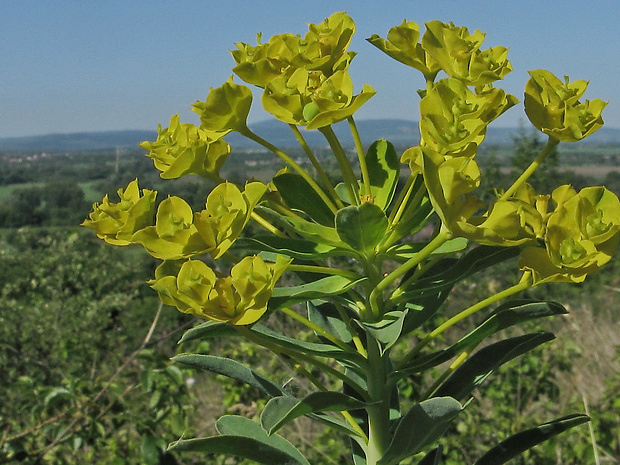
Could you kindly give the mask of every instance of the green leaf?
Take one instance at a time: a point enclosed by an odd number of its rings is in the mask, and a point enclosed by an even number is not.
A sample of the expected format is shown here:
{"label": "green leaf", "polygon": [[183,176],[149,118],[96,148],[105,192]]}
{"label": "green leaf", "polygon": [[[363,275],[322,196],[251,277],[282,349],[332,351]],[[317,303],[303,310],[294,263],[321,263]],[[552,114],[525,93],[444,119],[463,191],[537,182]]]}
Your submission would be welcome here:
{"label": "green leaf", "polygon": [[[398,237],[402,237],[414,234],[423,227],[431,216],[434,210],[426,191],[422,196],[412,195],[409,198],[403,214],[396,225],[395,231]],[[413,192],[416,193],[422,189],[426,190],[422,176],[418,176],[413,187]]]}
{"label": "green leaf", "polygon": [[350,206],[339,210],[335,217],[336,231],[341,240],[360,253],[370,253],[381,241],[385,237],[388,227],[388,220],[381,208],[370,203],[364,203],[359,206]]}
{"label": "green leaf", "polygon": [[230,249],[235,250],[245,250],[253,252],[271,252],[303,260],[308,260],[321,259],[330,256],[349,255],[349,252],[329,245],[316,243],[309,240],[302,240],[286,238],[281,238],[274,236],[256,236],[249,238],[238,238]]}
{"label": "green leaf", "polygon": [[439,465],[442,460],[442,454],[443,448],[440,444],[439,446],[429,452],[417,465]]}
{"label": "green leaf", "polygon": [[[308,302],[307,306],[308,312],[308,319],[326,331],[336,336],[345,343],[348,343],[352,341],[352,335],[347,324],[343,321],[334,305],[330,303],[322,303],[319,305],[313,302]],[[344,311],[348,313],[353,313],[345,307]],[[349,315],[349,318],[354,318],[354,315]],[[319,337],[321,336],[317,333]]]}
{"label": "green leaf", "polygon": [[[414,256],[428,244],[425,243],[399,243],[386,250],[382,255],[383,256],[402,261],[408,260]],[[432,256],[453,254],[461,251],[465,249],[470,242],[465,238],[457,237],[447,241],[438,248],[432,252]]]}
{"label": "green leaf", "polygon": [[296,286],[284,287],[276,287],[273,292],[269,305],[273,309],[315,299],[320,299],[341,294],[364,281],[367,278],[362,278],[354,280],[341,276],[334,275],[322,278],[312,282]]}
{"label": "green leaf", "polygon": [[50,408],[59,403],[71,400],[72,394],[70,390],[66,388],[62,387],[58,387],[51,390],[47,395],[44,400],[44,405],[46,408]]}
{"label": "green leaf", "polygon": [[394,345],[402,334],[403,327],[408,310],[402,311],[393,311],[385,313],[381,321],[374,323],[356,322],[377,341],[381,344],[381,352],[383,353]]}
{"label": "green leaf", "polygon": [[444,434],[451,422],[462,410],[462,405],[452,397],[435,397],[417,404],[408,411],[406,415],[401,418],[395,431],[391,443],[377,465],[395,465],[406,458],[418,453],[431,444]]}
{"label": "green leaf", "polygon": [[395,193],[399,177],[400,169],[400,160],[393,146],[389,141],[383,140],[377,140],[369,147],[365,157],[368,170],[371,192],[374,197],[374,204],[384,211],[386,211]]}
{"label": "green leaf", "polygon": [[460,366],[452,374],[438,389],[435,394],[439,396],[449,396],[459,399],[463,399],[470,395],[471,391],[481,384],[489,376],[503,364],[535,348],[544,343],[554,339],[554,335],[546,332],[539,332],[506,339],[490,345],[478,351],[471,356]]}
{"label": "green leaf", "polygon": [[[520,254],[520,249],[516,247],[503,247],[477,246],[457,260],[450,258],[446,258],[440,261],[428,271],[425,277],[414,283],[398,298],[398,302],[414,301],[431,293],[440,291],[451,287],[465,278],[494,265],[516,257]],[[411,275],[407,274],[403,279],[404,282]]]}
{"label": "green leaf", "polygon": [[333,227],[329,227],[309,221],[307,221],[299,217],[291,217],[282,215],[269,208],[263,206],[259,206],[255,209],[263,216],[270,219],[274,222],[293,234],[298,234],[311,241],[319,244],[323,244],[350,251],[350,247],[339,239]]}
{"label": "green leaf", "polygon": [[273,398],[267,403],[261,415],[260,419],[261,425],[270,436],[272,434],[286,424],[301,416],[323,411],[347,411],[353,409],[357,409],[364,408],[367,404],[342,393],[326,391],[327,392],[315,392],[300,400],[288,396],[284,396]]}
{"label": "green leaf", "polygon": [[483,322],[475,329],[453,345],[440,351],[417,358],[404,369],[399,370],[398,374],[409,375],[429,369],[449,360],[467,348],[480,342],[494,333],[523,322],[550,316],[567,313],[564,307],[555,302],[543,302],[527,300],[514,300],[500,306]]}
{"label": "green leaf", "polygon": [[234,360],[216,356],[196,354],[180,354],[172,358],[173,361],[197,368],[220,374],[257,388],[266,394],[273,397],[287,394],[282,387],[278,385],[259,373]]}
{"label": "green leaf", "polygon": [[161,441],[154,437],[150,435],[146,435],[143,439],[140,447],[142,460],[147,465],[157,465],[160,463],[160,459],[163,452],[162,447]]}
{"label": "green leaf", "polygon": [[[255,324],[248,328],[253,333],[272,344],[299,352],[334,359],[349,367],[355,367],[363,371],[365,364],[365,359],[359,354],[352,349],[351,352],[346,352],[330,343],[317,343],[309,342],[287,337],[268,328],[260,324]],[[225,336],[228,337],[236,337],[241,335],[230,325],[225,323],[205,322],[187,331],[183,336],[180,343],[198,339],[217,338]]]}
{"label": "green leaf", "polygon": [[300,452],[291,444],[279,435],[268,436],[258,423],[244,417],[236,416],[223,416],[215,423],[220,436],[179,441],[170,445],[168,450],[176,452],[191,451],[195,452],[228,454],[248,459],[264,465],[310,465]]}
{"label": "green leaf", "polygon": [[575,414],[557,419],[534,428],[523,431],[509,437],[491,449],[476,461],[474,465],[499,465],[504,464],[521,453],[571,428],[589,421],[589,417],[582,414]]}
{"label": "green leaf", "polygon": [[273,182],[281,196],[289,207],[304,212],[312,219],[318,223],[327,226],[334,226],[334,214],[317,193],[303,177],[297,174],[291,173],[283,173],[273,178]]}

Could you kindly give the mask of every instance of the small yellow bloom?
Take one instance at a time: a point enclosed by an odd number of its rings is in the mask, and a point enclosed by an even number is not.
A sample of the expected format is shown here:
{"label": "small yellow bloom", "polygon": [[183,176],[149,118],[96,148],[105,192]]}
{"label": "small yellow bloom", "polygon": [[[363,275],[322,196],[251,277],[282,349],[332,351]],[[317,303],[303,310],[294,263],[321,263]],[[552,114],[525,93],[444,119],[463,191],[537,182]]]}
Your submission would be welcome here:
{"label": "small yellow bloom", "polygon": [[153,219],[157,192],[145,188],[141,194],[137,179],[130,182],[126,188],[117,190],[120,201],[112,204],[106,194],[101,203],[95,203],[88,219],[80,225],[93,229],[98,237],[111,244],[122,246],[132,244],[132,237],[134,233],[153,224]]}
{"label": "small yellow bloom", "polygon": [[247,119],[252,103],[252,92],[248,87],[234,83],[231,77],[228,81],[218,88],[211,88],[205,102],[198,101],[193,104],[192,110],[200,115],[201,128],[211,131],[218,132],[236,131],[243,132],[247,127]]}
{"label": "small yellow bloom", "polygon": [[464,83],[456,79],[448,78],[438,81],[420,102],[420,130],[423,143],[441,153],[448,153],[452,156],[461,156],[470,154],[484,139],[488,124],[517,103],[516,98],[500,89],[484,86],[477,88],[475,94]]}
{"label": "small yellow bloom", "polygon": [[155,280],[148,281],[152,288],[157,291],[163,303],[176,306],[180,311],[211,320],[237,325],[249,325],[259,320],[267,310],[267,305],[277,281],[287,268],[291,260],[277,255],[275,263],[267,263],[258,256],[250,256],[243,259],[232,267],[230,276],[217,277],[214,271],[203,262],[196,260],[187,260],[179,266],[175,263],[165,262],[156,270]]}
{"label": "small yellow bloom", "polygon": [[545,247],[529,247],[522,252],[520,268],[534,272],[535,281],[566,281],[581,282],[591,273],[596,271],[610,260],[617,249],[620,238],[620,202],[615,194],[603,187],[586,187],[578,193],[568,186],[561,186],[552,194],[556,207],[547,220],[545,239]]}
{"label": "small yellow bloom", "polygon": [[429,55],[419,42],[420,34],[419,27],[417,23],[404,20],[402,24],[391,28],[388,32],[387,39],[382,39],[376,34],[367,39],[372,44],[394,59],[404,64],[412,67],[422,72],[427,79],[432,81],[435,76],[441,69],[440,65]]}
{"label": "small yellow bloom", "polygon": [[468,85],[476,86],[489,84],[502,78],[513,69],[507,58],[508,50],[504,47],[494,47],[484,51],[480,50],[485,34],[477,30],[471,35],[466,27],[458,27],[451,23],[443,23],[439,21],[426,22],[426,30],[422,38],[422,46],[431,57],[438,63],[448,76],[458,79]]}
{"label": "small yellow bloom", "polygon": [[233,184],[226,182],[215,187],[207,197],[205,210],[194,213],[191,208],[183,199],[173,196],[162,201],[158,209],[156,223],[139,231],[132,237],[132,241],[143,245],[149,254],[163,260],[177,260],[207,253],[214,258],[218,258],[225,253],[239,236],[249,221],[251,213],[266,191],[266,186],[259,182],[248,183],[243,193]]}
{"label": "small yellow bloom", "polygon": [[583,95],[588,85],[587,81],[579,80],[570,83],[567,76],[563,82],[550,72],[545,70],[536,70],[528,72],[531,77],[526,85],[524,102],[526,114],[534,126],[542,132],[560,141],[573,142],[583,139],[596,131],[604,124],[601,114],[606,104],[603,100],[597,99],[590,101],[580,102],[579,98]]}
{"label": "small yellow bloom", "polygon": [[150,152],[146,155],[152,159],[155,167],[161,172],[160,176],[165,179],[177,178],[187,174],[194,174],[215,180],[219,180],[219,171],[230,154],[230,146],[222,139],[218,139],[222,135],[205,130],[192,125],[179,122],[179,115],[171,117],[169,127],[162,130],[161,124],[158,128],[158,136],[155,142],[145,141],[138,145]]}

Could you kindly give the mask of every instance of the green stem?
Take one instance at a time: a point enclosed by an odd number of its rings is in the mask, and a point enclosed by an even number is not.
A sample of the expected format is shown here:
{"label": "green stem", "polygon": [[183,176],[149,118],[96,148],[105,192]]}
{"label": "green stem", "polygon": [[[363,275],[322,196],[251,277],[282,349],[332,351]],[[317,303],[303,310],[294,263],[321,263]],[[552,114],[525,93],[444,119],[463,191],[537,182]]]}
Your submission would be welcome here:
{"label": "green stem", "polygon": [[285,307],[278,310],[297,321],[301,323],[313,331],[322,336],[340,348],[344,351],[349,353],[353,353],[355,351],[351,347],[337,337],[314,323],[288,307]]}
{"label": "green stem", "polygon": [[361,278],[359,275],[353,272],[336,268],[326,267],[311,265],[304,265],[292,264],[287,267],[287,271],[309,272],[314,273],[321,273],[340,276],[345,277],[352,280],[357,280]]}
{"label": "green stem", "polygon": [[547,143],[539,155],[526,169],[505,193],[500,198],[500,200],[506,200],[514,194],[517,190],[536,170],[551,152],[559,143],[560,141],[550,136],[549,137]]}
{"label": "green stem", "polygon": [[327,175],[323,168],[308,145],[305,139],[297,126],[293,124],[289,124],[289,125],[301,147],[312,164],[321,180],[333,199],[338,208],[343,208],[344,205],[338,196]]}
{"label": "green stem", "polygon": [[427,245],[414,256],[398,267],[381,280],[372,291],[369,297],[369,302],[374,316],[378,318],[381,314],[381,305],[379,300],[383,291],[397,279],[404,275],[411,269],[426,259],[438,248],[451,238],[451,233],[442,229]]}
{"label": "green stem", "polygon": [[256,334],[251,332],[246,326],[235,326],[234,328],[243,336],[250,341],[278,355],[283,354],[295,360],[300,360],[309,364],[331,375],[347,384],[363,397],[365,401],[368,400],[367,391],[350,378],[343,373],[313,357],[303,353],[290,349],[285,348],[265,340]]}
{"label": "green stem", "polygon": [[354,142],[356,150],[358,157],[362,178],[364,190],[364,195],[370,196],[371,192],[370,179],[364,151],[360,135],[355,122],[353,116],[349,116],[347,119]]}
{"label": "green stem", "polygon": [[349,193],[350,201],[351,205],[359,205],[359,189],[358,182],[345,152],[330,125],[318,129],[324,136],[328,142],[336,159],[343,177],[343,180]]}
{"label": "green stem", "polygon": [[396,369],[400,369],[410,361],[427,345],[434,339],[451,327],[484,308],[498,301],[513,295],[526,289],[532,286],[532,278],[530,272],[526,272],[517,284],[495,294],[471,306],[450,318],[429,333],[410,351],[398,365]]}
{"label": "green stem", "polygon": [[252,210],[251,218],[263,227],[276,236],[282,238],[287,238],[288,236],[279,230],[273,225],[268,221],[261,216],[256,212]]}
{"label": "green stem", "polygon": [[333,303],[340,317],[341,321],[343,321],[347,327],[352,336],[352,340],[354,343],[359,354],[365,358],[369,357],[368,356],[367,352],[360,338],[356,333],[352,326],[351,321],[349,317],[344,309],[341,304],[337,303]]}
{"label": "green stem", "polygon": [[421,396],[420,401],[428,400],[432,395],[447,378],[464,362],[473,351],[480,343],[479,342],[469,347],[464,351],[460,353],[444,372],[438,377],[430,388]]}
{"label": "green stem", "polygon": [[389,389],[386,389],[388,368],[387,367],[387,358],[381,355],[380,350],[379,343],[370,337],[368,340],[368,371],[367,376],[369,400],[374,403],[366,408],[368,415],[368,428],[369,432],[368,436],[367,465],[376,465],[385,452],[390,443],[389,398]]}
{"label": "green stem", "polygon": [[309,175],[305,169],[298,164],[289,156],[284,152],[254,133],[250,129],[246,128],[240,132],[242,135],[254,141],[263,146],[278,156],[296,171],[312,188],[330,209],[335,214],[338,210],[331,200],[313,178]]}

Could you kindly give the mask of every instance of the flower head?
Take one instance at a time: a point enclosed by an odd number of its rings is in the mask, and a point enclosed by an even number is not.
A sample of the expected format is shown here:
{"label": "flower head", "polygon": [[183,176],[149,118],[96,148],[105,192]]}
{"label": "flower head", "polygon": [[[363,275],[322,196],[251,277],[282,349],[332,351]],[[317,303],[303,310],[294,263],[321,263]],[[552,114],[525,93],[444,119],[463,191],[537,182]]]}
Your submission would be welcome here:
{"label": "flower head", "polygon": [[117,191],[120,200],[117,204],[111,202],[106,194],[101,203],[95,203],[88,219],[83,221],[81,225],[92,229],[96,232],[97,236],[110,244],[124,246],[132,243],[132,237],[135,232],[152,225],[155,206],[156,191],[145,189],[141,192],[138,185],[137,179],[128,184],[126,188]]}
{"label": "flower head", "polygon": [[556,204],[556,208],[548,217],[544,242],[546,247],[527,247],[522,253],[520,265],[522,269],[533,271],[536,281],[568,281],[581,282],[591,273],[596,271],[611,259],[617,249],[620,238],[620,202],[615,194],[603,187],[587,187],[577,193],[565,185],[553,191],[552,198]]}
{"label": "flower head", "polygon": [[466,27],[458,27],[451,23],[443,23],[439,21],[426,22],[426,30],[422,38],[422,46],[428,53],[450,77],[458,79],[468,85],[476,86],[489,84],[502,78],[513,69],[507,58],[508,50],[504,47],[494,47],[484,51],[480,50],[485,34],[477,30],[471,35]]}
{"label": "flower head", "polygon": [[587,81],[579,80],[570,83],[567,76],[563,82],[550,72],[545,70],[535,70],[529,72],[531,77],[526,84],[524,105],[527,116],[534,126],[542,132],[560,141],[573,142],[583,139],[596,131],[604,124],[601,115],[606,103],[599,99],[590,101],[580,102],[579,98],[583,95],[588,85]]}
{"label": "flower head", "polygon": [[202,318],[238,325],[252,324],[262,317],[267,310],[267,305],[277,281],[284,272],[291,260],[277,255],[275,263],[266,263],[260,256],[250,256],[243,259],[231,268],[230,276],[220,277],[202,261],[188,260],[179,266],[177,263],[164,262],[156,271],[155,279],[148,282],[158,293],[162,302],[176,306],[180,311],[193,314]]}
{"label": "flower head", "polygon": [[145,141],[138,145],[150,152],[146,155],[152,159],[155,167],[161,172],[160,176],[165,179],[177,178],[187,174],[194,174],[215,180],[219,180],[219,171],[230,154],[230,147],[224,140],[219,138],[223,135],[199,128],[193,125],[179,122],[179,115],[171,117],[169,127],[162,130],[161,124],[158,128],[158,136],[155,142]]}

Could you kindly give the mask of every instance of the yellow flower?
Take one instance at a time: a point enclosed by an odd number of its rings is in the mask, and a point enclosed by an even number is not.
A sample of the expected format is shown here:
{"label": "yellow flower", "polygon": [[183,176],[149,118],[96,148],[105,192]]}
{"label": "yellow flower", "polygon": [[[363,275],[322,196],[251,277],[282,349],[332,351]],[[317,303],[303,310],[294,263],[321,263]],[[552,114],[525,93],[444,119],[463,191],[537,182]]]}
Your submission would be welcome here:
{"label": "yellow flower", "polygon": [[452,156],[469,156],[484,139],[486,132],[487,125],[504,112],[517,103],[516,98],[509,94],[505,94],[503,90],[485,86],[477,88],[475,94],[462,82],[455,79],[448,78],[438,81],[420,102],[420,108],[421,116],[419,125],[423,144],[429,146],[440,153],[448,153]]}
{"label": "yellow flower", "polygon": [[198,101],[193,104],[192,110],[200,115],[201,127],[203,129],[216,132],[225,132],[232,131],[243,132],[247,127],[247,119],[252,103],[252,93],[250,89],[244,86],[233,83],[232,76],[228,81],[218,88],[211,88],[205,102]]}
{"label": "yellow flower", "polygon": [[275,263],[267,263],[259,256],[246,257],[232,267],[230,276],[217,277],[214,271],[203,262],[196,260],[187,260],[179,267],[176,263],[165,262],[156,270],[155,279],[148,282],[152,288],[157,291],[163,303],[176,306],[180,311],[203,318],[235,325],[249,325],[259,320],[267,310],[267,305],[277,281],[287,268],[291,260],[277,255]]}
{"label": "yellow flower", "polygon": [[537,247],[526,248],[522,253],[520,264],[522,269],[532,271],[536,281],[568,281],[581,282],[591,273],[596,271],[611,259],[617,249],[620,238],[620,202],[615,194],[603,187],[587,187],[577,193],[567,186],[560,186],[552,195],[557,208],[548,216],[545,237],[545,248]]}
{"label": "yellow flower", "polygon": [[583,95],[588,85],[587,81],[579,80],[570,83],[567,76],[563,82],[550,72],[545,70],[536,70],[528,72],[531,77],[526,85],[524,102],[526,114],[534,126],[542,132],[560,141],[573,142],[583,139],[596,131],[604,124],[601,114],[606,104],[603,100],[597,99],[590,101],[580,102],[579,98]]}
{"label": "yellow flower", "polygon": [[344,120],[355,112],[376,93],[370,86],[364,85],[361,94],[353,95],[353,83],[347,71],[338,71],[327,78],[319,72],[309,72],[301,68],[296,70],[290,75],[283,75],[270,82],[265,89],[262,98],[264,108],[278,119],[289,124],[303,125],[308,129],[320,128]]}
{"label": "yellow flower", "polygon": [[207,197],[205,210],[194,213],[191,208],[183,199],[173,196],[162,201],[158,209],[156,223],[139,231],[133,236],[132,241],[143,245],[149,254],[163,260],[176,260],[207,253],[217,258],[224,254],[239,236],[245,227],[255,206],[261,199],[266,190],[266,186],[258,181],[247,184],[243,193],[232,183],[223,183],[214,188]]}
{"label": "yellow flower", "polygon": [[394,59],[404,64],[412,67],[421,71],[428,80],[433,80],[434,76],[442,69],[439,65],[427,52],[419,42],[420,33],[418,24],[404,20],[402,24],[391,28],[388,32],[387,39],[381,38],[376,34],[367,39],[372,44]]}
{"label": "yellow flower", "polygon": [[152,225],[155,206],[156,191],[144,189],[141,194],[137,179],[130,182],[126,188],[117,190],[120,201],[112,204],[106,194],[101,203],[95,203],[88,219],[80,225],[93,229],[98,237],[111,244],[122,246],[132,244],[131,238],[135,232]]}
{"label": "yellow flower", "polygon": [[485,34],[477,30],[471,35],[466,27],[458,27],[451,23],[443,23],[439,21],[426,22],[426,30],[422,38],[422,46],[426,51],[441,67],[449,76],[458,79],[468,85],[477,86],[491,83],[502,78],[513,69],[507,58],[507,48],[499,46],[484,51],[480,50]]}
{"label": "yellow flower", "polygon": [[160,125],[158,129],[158,136],[155,142],[145,141],[138,145],[150,152],[146,155],[152,159],[155,167],[161,172],[160,176],[165,179],[177,178],[187,174],[196,174],[216,181],[219,180],[219,171],[230,154],[230,146],[223,140],[218,138],[223,134],[213,133],[190,124],[180,123],[178,114],[171,118],[169,127],[162,130]]}

